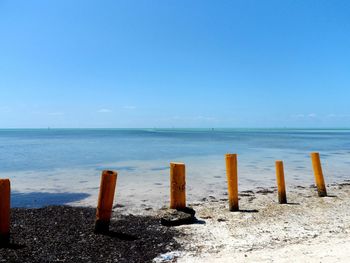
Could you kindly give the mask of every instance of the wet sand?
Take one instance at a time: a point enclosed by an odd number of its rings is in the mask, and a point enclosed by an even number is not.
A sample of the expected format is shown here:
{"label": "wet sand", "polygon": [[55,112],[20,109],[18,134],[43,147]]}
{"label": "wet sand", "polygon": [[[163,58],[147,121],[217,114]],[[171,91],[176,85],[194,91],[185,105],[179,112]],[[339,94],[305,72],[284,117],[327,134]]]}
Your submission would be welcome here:
{"label": "wet sand", "polygon": [[[65,204],[77,206],[96,206],[100,181],[101,171],[107,169],[116,170],[118,174],[115,203],[126,206],[131,213],[136,213],[146,207],[157,209],[169,203],[169,160],[157,159],[158,160],[135,160],[101,164],[97,166],[93,166],[36,171],[29,171],[0,173],[0,178],[10,178],[12,192],[17,194],[12,200],[15,207],[38,207],[58,204]],[[249,190],[259,186],[268,187],[276,185],[275,166],[274,159],[284,159],[286,186],[309,185],[314,182],[314,178],[310,158],[308,154],[297,152],[287,154],[280,150],[269,150],[267,155],[265,151],[250,155],[238,155],[239,190]],[[224,155],[185,157],[171,160],[186,163],[186,186],[188,202],[195,202],[211,195],[219,199],[224,198],[227,191],[225,163]],[[349,153],[341,152],[341,155],[333,155],[321,154],[322,166],[325,177],[327,183],[339,182],[347,179]]]}

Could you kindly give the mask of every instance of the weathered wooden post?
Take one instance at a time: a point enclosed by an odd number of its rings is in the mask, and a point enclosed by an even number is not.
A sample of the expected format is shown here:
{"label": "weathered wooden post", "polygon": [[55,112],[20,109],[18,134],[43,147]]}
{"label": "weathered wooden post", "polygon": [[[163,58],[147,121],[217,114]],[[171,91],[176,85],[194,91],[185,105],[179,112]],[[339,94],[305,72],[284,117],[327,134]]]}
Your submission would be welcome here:
{"label": "weathered wooden post", "polygon": [[8,244],[10,239],[10,180],[8,179],[0,179],[0,246]]}
{"label": "weathered wooden post", "polygon": [[278,199],[280,204],[286,204],[287,202],[285,184],[284,173],[283,162],[279,160],[275,162],[276,170],[276,175],[278,190]]}
{"label": "weathered wooden post", "polygon": [[226,165],[226,171],[228,187],[229,210],[232,211],[237,211],[239,210],[238,191],[238,182],[237,161],[237,154],[227,154],[225,155]]}
{"label": "weathered wooden post", "polygon": [[311,155],[313,169],[316,183],[319,197],[323,197],[327,196],[327,193],[324,179],[322,169],[320,160],[320,156],[318,152],[312,152]]}
{"label": "weathered wooden post", "polygon": [[170,165],[170,208],[175,209],[184,209],[186,206],[186,190],[185,169],[185,164],[183,163],[179,163],[171,162]]}
{"label": "weathered wooden post", "polygon": [[116,184],[117,176],[117,172],[113,171],[104,170],[102,173],[101,178],[100,188],[96,213],[95,230],[96,233],[104,233],[109,231],[109,226],[111,217],[114,198]]}

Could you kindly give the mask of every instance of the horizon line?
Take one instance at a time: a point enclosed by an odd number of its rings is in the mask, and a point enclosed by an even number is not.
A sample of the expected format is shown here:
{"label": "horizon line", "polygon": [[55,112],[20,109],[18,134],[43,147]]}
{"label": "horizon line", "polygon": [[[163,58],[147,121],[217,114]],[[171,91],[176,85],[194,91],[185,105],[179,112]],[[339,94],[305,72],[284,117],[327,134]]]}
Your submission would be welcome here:
{"label": "horizon line", "polygon": [[100,130],[115,129],[113,130],[120,129],[126,130],[139,129],[154,129],[152,130],[160,129],[173,130],[177,130],[182,129],[180,130],[192,129],[203,130],[203,129],[207,130],[226,129],[237,129],[270,130],[272,129],[277,130],[350,130],[350,127],[16,127],[8,127],[4,128],[0,127],[0,130],[66,130],[79,129]]}

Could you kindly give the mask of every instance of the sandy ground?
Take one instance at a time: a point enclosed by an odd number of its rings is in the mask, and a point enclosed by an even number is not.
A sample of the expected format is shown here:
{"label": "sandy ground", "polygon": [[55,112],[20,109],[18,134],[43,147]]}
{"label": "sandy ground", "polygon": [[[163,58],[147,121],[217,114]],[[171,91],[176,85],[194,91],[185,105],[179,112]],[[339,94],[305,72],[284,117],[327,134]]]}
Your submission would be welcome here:
{"label": "sandy ground", "polygon": [[328,185],[328,197],[319,198],[314,187],[296,187],[292,189],[287,189],[288,204],[283,205],[277,204],[277,194],[275,189],[258,188],[251,191],[240,192],[240,212],[229,212],[227,200],[210,197],[200,202],[191,204],[197,212],[198,224],[175,227],[183,233],[177,240],[183,247],[182,251],[178,251],[159,257],[155,261],[162,262],[174,260],[178,262],[322,262],[350,262],[350,180],[343,183]]}
{"label": "sandy ground", "polygon": [[[154,262],[289,262],[350,262],[350,180],[346,180],[342,183],[327,185],[328,197],[318,198],[315,187],[303,186],[287,187],[287,194],[288,204],[284,205],[277,204],[277,193],[275,188],[257,188],[240,192],[240,212],[229,212],[225,187],[221,182],[218,188],[215,184],[211,186],[212,191],[205,191],[191,196],[192,189],[188,187],[189,206],[193,207],[197,212],[196,216],[199,220],[197,224],[180,226],[173,229],[180,234],[175,236],[176,242],[180,244],[180,249],[176,251],[170,251],[157,257]],[[114,213],[116,221],[119,215],[128,215],[159,216],[159,206],[168,200],[168,185],[164,183],[157,188],[140,197],[129,191],[129,195],[119,198],[118,191],[124,193],[123,189],[118,189]],[[93,195],[88,199],[84,199],[89,206],[95,207],[97,197]],[[192,200],[200,200],[199,195],[207,197],[194,203]],[[151,190],[153,183],[149,182],[149,187]],[[94,186],[94,191],[98,192],[98,187]],[[161,194],[156,200],[153,196]],[[83,205],[78,202],[74,205]],[[195,185],[201,185],[198,181]],[[97,180],[94,185],[98,185]],[[139,202],[135,203],[136,198]]]}

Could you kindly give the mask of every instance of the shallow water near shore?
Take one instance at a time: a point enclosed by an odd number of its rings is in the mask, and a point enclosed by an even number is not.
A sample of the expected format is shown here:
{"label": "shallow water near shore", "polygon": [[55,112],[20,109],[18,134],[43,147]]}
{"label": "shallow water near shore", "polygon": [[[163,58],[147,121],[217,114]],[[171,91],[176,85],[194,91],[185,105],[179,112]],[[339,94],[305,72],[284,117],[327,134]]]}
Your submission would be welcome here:
{"label": "shallow water near shore", "polygon": [[275,185],[275,174],[274,161],[280,159],[284,161],[287,185],[302,185],[307,186],[313,183],[313,177],[309,152],[320,151],[325,178],[327,183],[349,179],[347,171],[350,166],[350,130],[333,130],[245,129],[36,129],[32,130],[0,130],[0,178],[11,178],[12,192],[12,205],[19,207],[38,207],[46,205],[59,204],[96,205],[101,170],[112,169],[118,171],[118,179],[115,203],[136,209],[154,209],[168,203],[169,197],[169,164],[172,160],[186,163],[187,189],[187,198],[190,203],[211,196],[221,198],[226,196],[226,183],[224,153],[238,153],[239,185],[240,191],[261,187],[270,187]]}

